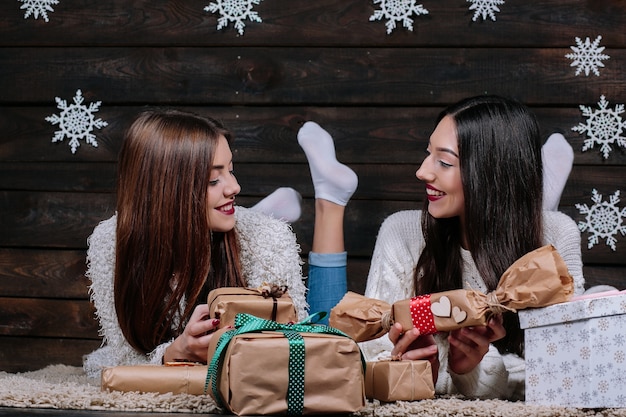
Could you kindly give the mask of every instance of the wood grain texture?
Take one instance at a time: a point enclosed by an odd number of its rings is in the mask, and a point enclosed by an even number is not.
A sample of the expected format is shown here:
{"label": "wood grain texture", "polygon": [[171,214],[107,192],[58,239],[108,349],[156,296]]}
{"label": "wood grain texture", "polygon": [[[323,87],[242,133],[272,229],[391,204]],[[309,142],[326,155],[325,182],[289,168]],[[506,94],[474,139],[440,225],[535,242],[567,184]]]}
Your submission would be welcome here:
{"label": "wood grain texture", "polygon": [[[423,158],[428,139],[434,127],[434,120],[443,107],[420,107],[417,103],[409,106],[366,106],[362,107],[310,106],[214,106],[174,106],[178,108],[219,119],[234,133],[236,138],[233,148],[235,163],[257,162],[286,163],[306,163],[304,154],[297,143],[297,131],[305,121],[312,120],[323,126],[334,138],[338,157],[347,164],[418,164]],[[74,169],[78,172],[74,181],[81,180],[85,191],[94,191],[106,186],[109,191],[114,187],[114,167],[103,166],[94,162],[115,163],[123,138],[123,131],[145,106],[112,107],[104,106],[94,115],[108,122],[108,126],[96,131],[98,147],[82,143],[74,155],[70,152],[67,139],[53,144],[52,138],[59,127],[45,121],[46,116],[59,113],[52,100],[47,106],[5,106],[0,114],[0,123],[4,128],[0,133],[0,188],[9,187],[21,178],[9,176],[13,170],[25,166],[24,172],[46,162],[70,163],[64,168],[60,163],[58,185],[70,180]],[[610,159],[603,159],[598,146],[582,153],[583,141],[588,137],[571,129],[587,122],[577,104],[571,103],[564,107],[531,107],[538,119],[544,139],[554,132],[562,133],[575,150],[575,165],[626,166],[626,150],[614,144]],[[597,109],[599,96],[581,105]],[[38,187],[45,187],[56,179],[49,178]],[[13,162],[32,162],[32,165],[7,164]],[[609,106],[613,109],[619,102],[613,99]]]}
{"label": "wood grain texture", "polygon": [[36,46],[40,45],[55,46],[60,43],[68,45],[137,45],[184,44],[198,46],[230,46],[254,44],[267,45],[339,45],[352,47],[389,45],[445,47],[452,43],[462,42],[470,46],[521,46],[544,47],[549,46],[568,47],[576,36],[594,36],[599,30],[608,46],[623,46],[626,42],[626,7],[621,0],[577,0],[518,2],[506,3],[496,15],[496,21],[472,21],[473,13],[465,2],[441,2],[422,3],[430,14],[413,17],[413,31],[404,30],[401,23],[391,36],[386,36],[385,20],[370,22],[370,18],[379,7],[370,2],[358,0],[319,0],[314,2],[283,0],[264,2],[254,7],[264,22],[260,23],[246,21],[245,35],[238,36],[231,22],[222,32],[217,30],[217,14],[203,12],[206,3],[181,0],[145,0],[129,2],[123,0],[99,1],[92,0],[79,2],[67,1],[56,6],[47,23],[40,19],[23,19],[24,11],[10,2],[0,2],[0,14],[6,18],[0,23],[0,45]]}
{"label": "wood grain texture", "polygon": [[451,103],[470,95],[489,93],[512,96],[530,105],[563,105],[571,102],[566,97],[575,97],[581,102],[596,102],[600,93],[609,92],[616,97],[625,97],[626,49],[614,49],[611,64],[602,69],[602,77],[586,77],[582,83],[566,56],[570,48],[499,48],[496,53],[491,48],[327,48],[265,47],[197,48],[173,47],[66,47],[60,54],[58,48],[0,48],[0,104],[51,103],[54,96],[71,102],[78,88],[83,88],[86,102],[102,101],[110,105],[152,103],[164,105],[221,105],[281,104],[385,105],[413,105],[417,101],[427,105]]}
{"label": "wood grain texture", "polygon": [[25,298],[14,298],[0,297],[0,314],[3,318],[3,325],[0,329],[0,335],[9,336],[52,337],[87,339],[98,339],[98,327],[94,317],[94,309],[87,300],[47,299]]}
{"label": "wood grain texture", "polygon": [[52,338],[5,336],[0,336],[0,370],[7,372],[23,372],[37,370],[52,364],[64,364],[74,366],[82,366],[82,356],[98,348],[101,344],[101,340],[62,338]]}
{"label": "wood grain texture", "polygon": [[88,299],[87,287],[89,283],[85,276],[86,264],[86,250],[29,249],[21,248],[16,249],[8,248],[0,248],[0,287],[4,297],[24,297],[58,299]]}
{"label": "wood grain texture", "polygon": [[[114,194],[91,194],[89,199],[85,199],[83,193],[19,192],[5,191],[0,194],[0,226],[5,232],[0,238],[0,246],[13,247],[86,249],[87,238],[98,223],[114,214]],[[370,198],[366,195],[360,198],[355,198],[347,208],[345,223],[346,246],[351,254],[357,256],[371,256],[374,242],[379,226],[387,216],[399,210],[414,209],[421,209],[421,203],[410,195],[404,200],[391,200]],[[303,214],[301,219],[293,225],[303,251],[308,252],[313,237],[314,201],[309,197],[303,200]],[[605,262],[611,264],[624,265],[626,261],[624,257],[617,256],[625,243],[618,239],[615,252],[602,242],[589,250],[583,250],[583,261],[593,263]],[[584,196],[583,200],[588,206],[592,205],[590,190],[594,187],[596,170],[567,185],[566,192],[577,192],[581,189],[589,190]],[[585,216],[573,205],[564,204],[559,209],[577,222],[585,221]],[[611,177],[613,182],[604,180],[606,189],[610,190],[619,187],[619,181],[624,177]],[[261,199],[242,196],[239,201],[241,205],[250,207]],[[413,190],[417,191],[418,182],[410,177]],[[587,236],[583,234],[583,248]],[[373,188],[377,187],[377,183],[371,182]],[[391,174],[389,178],[400,177]],[[625,167],[619,172],[624,174]],[[567,193],[564,200],[569,198]],[[421,197],[423,189],[419,191]],[[312,195],[312,188],[308,195]],[[392,192],[395,196],[399,192]],[[377,194],[384,197],[384,193]]]}

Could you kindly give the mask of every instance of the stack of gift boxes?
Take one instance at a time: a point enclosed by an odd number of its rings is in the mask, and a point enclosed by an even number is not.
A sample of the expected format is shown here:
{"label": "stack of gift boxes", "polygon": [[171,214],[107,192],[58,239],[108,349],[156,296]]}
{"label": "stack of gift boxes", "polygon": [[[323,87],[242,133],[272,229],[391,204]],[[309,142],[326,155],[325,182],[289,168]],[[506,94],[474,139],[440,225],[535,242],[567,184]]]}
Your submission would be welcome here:
{"label": "stack of gift boxes", "polygon": [[406,331],[416,326],[424,334],[487,323],[490,316],[504,311],[519,310],[522,327],[526,329],[527,399],[531,403],[595,407],[626,406],[626,397],[619,390],[623,382],[626,342],[620,331],[626,323],[626,294],[610,297],[569,302],[573,289],[573,282],[563,261],[553,247],[545,246],[522,257],[504,273],[496,290],[491,295],[469,290],[456,290],[416,297],[390,305],[349,292],[331,312],[331,326],[316,324],[317,313],[298,323],[294,323],[296,313],[291,299],[284,289],[267,286],[258,289],[224,288],[211,291],[208,300],[211,318],[220,318],[220,327],[212,337],[208,353],[209,365],[178,363],[157,366],[112,367],[102,371],[102,387],[109,390],[210,394],[217,404],[238,415],[299,414],[336,414],[357,412],[364,407],[366,398],[384,401],[417,400],[435,397],[431,366],[428,361],[389,360],[365,363],[357,343],[383,336],[394,322],[400,323]]}
{"label": "stack of gift boxes", "polygon": [[216,331],[209,347],[208,357],[213,359],[208,365],[180,362],[168,363],[163,366],[144,365],[111,367],[103,370],[101,385],[104,390],[199,394],[210,394],[220,406],[237,415],[303,414],[325,414],[357,412],[365,406],[365,397],[382,401],[417,400],[435,396],[430,363],[426,361],[385,361],[365,363],[357,343],[338,329],[309,322],[293,323],[297,313],[287,292],[269,296],[259,289],[223,288],[210,292],[208,299],[211,318],[220,318],[220,328]]}
{"label": "stack of gift boxes", "polygon": [[222,288],[211,292],[208,297],[210,318],[220,318],[220,328],[214,333],[207,356],[213,360],[207,365],[180,363],[169,363],[164,366],[119,366],[105,369],[102,374],[102,388],[108,390],[173,393],[210,394],[218,405],[237,415],[306,414],[350,413],[361,409],[365,406],[364,387],[364,364],[358,345],[349,337],[334,329],[313,323],[293,323],[297,315],[291,299],[285,292],[269,285],[265,288],[254,289],[238,288]]}

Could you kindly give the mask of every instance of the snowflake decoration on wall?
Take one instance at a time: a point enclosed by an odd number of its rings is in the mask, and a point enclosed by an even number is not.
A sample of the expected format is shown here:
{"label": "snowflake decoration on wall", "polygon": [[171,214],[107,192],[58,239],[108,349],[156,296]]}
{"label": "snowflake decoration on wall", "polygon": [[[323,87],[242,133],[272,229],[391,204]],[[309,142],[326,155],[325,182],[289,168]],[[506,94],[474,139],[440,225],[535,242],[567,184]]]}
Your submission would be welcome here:
{"label": "snowflake decoration on wall", "polygon": [[19,8],[26,10],[24,17],[26,20],[32,13],[34,19],[38,19],[39,15],[41,15],[45,22],[49,21],[48,17],[47,12],[55,12],[51,6],[59,4],[58,0],[17,0],[20,2],[25,3]]}
{"label": "snowflake decoration on wall", "polygon": [[237,30],[239,35],[243,35],[245,26],[244,21],[246,18],[252,21],[261,23],[262,21],[257,12],[253,11],[253,5],[258,5],[263,0],[218,0],[215,2],[210,4],[204,8],[205,11],[213,13],[219,13],[221,17],[218,20],[218,24],[217,29],[220,30],[228,25],[229,22],[234,22],[234,26]]}
{"label": "snowflake decoration on wall", "polygon": [[590,235],[588,238],[588,249],[591,249],[594,245],[598,244],[600,238],[605,239],[606,244],[615,252],[617,239],[614,237],[620,232],[622,236],[626,236],[626,225],[624,221],[626,218],[626,207],[620,209],[617,205],[619,198],[620,191],[618,189],[609,199],[609,201],[602,201],[602,195],[599,194],[596,189],[592,189],[592,200],[594,203],[590,208],[585,204],[574,204],[580,213],[586,215],[585,221],[578,224],[580,232],[588,231]]}
{"label": "snowflake decoration on wall", "polygon": [[95,119],[94,114],[99,108],[102,102],[90,103],[89,107],[82,105],[83,99],[81,90],[79,88],[73,100],[74,104],[68,105],[66,101],[56,96],[57,108],[61,110],[60,115],[53,114],[44,119],[54,125],[58,124],[60,128],[53,137],[52,142],[62,141],[66,137],[70,138],[69,146],[71,147],[71,152],[75,153],[80,144],[79,140],[83,139],[94,147],[98,146],[95,135],[91,133],[95,127],[99,129],[109,124],[101,119]]}
{"label": "snowflake decoration on wall", "polygon": [[424,15],[430,13],[420,4],[416,4],[416,0],[373,0],[374,4],[380,4],[381,10],[376,10],[372,16],[370,16],[369,21],[382,20],[383,18],[388,19],[385,25],[387,29],[387,34],[390,34],[396,27],[396,22],[402,22],[404,27],[413,32],[413,20],[410,16],[413,14],[420,15]]}
{"label": "snowflake decoration on wall", "polygon": [[478,17],[482,16],[483,21],[490,17],[492,21],[496,21],[495,12],[501,12],[497,5],[501,5],[506,2],[503,0],[467,0],[467,2],[473,3],[469,8],[469,10],[475,10],[472,20],[477,21]]}
{"label": "snowflake decoration on wall", "polygon": [[600,110],[593,110],[589,107],[582,105],[579,106],[583,116],[587,117],[586,124],[581,123],[571,129],[581,134],[586,134],[589,138],[584,140],[582,151],[586,151],[594,147],[594,144],[602,145],[600,149],[604,159],[607,159],[611,150],[611,144],[616,144],[619,146],[626,148],[626,121],[620,116],[624,111],[624,104],[617,104],[614,109],[609,109],[604,95],[602,95],[598,104]]}
{"label": "snowflake decoration on wall", "polygon": [[602,61],[610,58],[610,56],[602,53],[606,47],[599,47],[599,43],[603,36],[598,36],[592,44],[589,37],[587,37],[584,43],[577,36],[575,39],[578,46],[577,47],[573,46],[569,47],[575,52],[564,55],[568,58],[574,61],[569,66],[578,66],[575,75],[577,76],[584,70],[586,76],[589,76],[591,70],[596,76],[600,75],[598,67],[604,67]]}

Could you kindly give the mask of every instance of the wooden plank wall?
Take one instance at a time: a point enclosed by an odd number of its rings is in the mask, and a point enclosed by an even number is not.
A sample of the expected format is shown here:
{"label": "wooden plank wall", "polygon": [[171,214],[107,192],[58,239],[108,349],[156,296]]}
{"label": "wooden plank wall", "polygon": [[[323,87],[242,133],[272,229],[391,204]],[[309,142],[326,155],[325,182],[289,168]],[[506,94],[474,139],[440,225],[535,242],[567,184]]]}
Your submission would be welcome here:
{"label": "wooden plank wall", "polygon": [[[296,132],[302,120],[316,120],[335,137],[339,159],[353,167],[360,177],[360,186],[348,208],[346,226],[350,288],[362,292],[377,230],[382,220],[396,210],[421,207],[423,188],[414,177],[437,113],[448,104],[469,95],[495,93],[513,96],[532,106],[539,117],[544,134],[562,131],[575,149],[575,164],[559,208],[577,221],[585,220],[574,204],[592,205],[591,190],[596,189],[607,200],[616,190],[626,191],[626,151],[615,143],[609,158],[604,160],[597,148],[582,153],[584,137],[570,128],[586,121],[578,105],[597,107],[601,95],[605,95],[611,109],[626,101],[626,3],[621,0],[572,0],[506,1],[492,19],[474,21],[467,1],[423,0],[428,15],[414,17],[412,32],[401,25],[386,35],[385,21],[368,20],[381,7],[370,0],[266,0],[252,7],[264,21],[258,23],[247,20],[244,35],[238,35],[231,24],[217,31],[217,15],[202,11],[210,0],[61,0],[48,15],[49,21],[24,16],[20,1],[0,1],[0,265],[0,371],[34,370],[51,363],[81,364],[81,355],[100,345],[84,278],[86,239],[96,224],[114,213],[116,161],[123,131],[134,115],[146,106],[172,106],[220,117],[239,137],[234,148],[237,175],[242,186],[241,203],[250,206],[279,186],[293,186],[304,195],[304,216],[294,227],[306,256],[312,239],[313,195],[306,161],[296,141]],[[58,128],[44,119],[60,113],[55,96],[71,105],[79,88],[86,105],[102,102],[94,116],[109,124],[94,131],[99,147],[82,143],[73,155],[67,141],[51,143]],[[583,234],[583,255],[588,285],[604,283],[626,288],[626,237],[618,235],[615,252],[601,241],[589,250]],[[607,56],[599,75],[577,75],[566,56],[577,38],[595,40],[599,35]]]}

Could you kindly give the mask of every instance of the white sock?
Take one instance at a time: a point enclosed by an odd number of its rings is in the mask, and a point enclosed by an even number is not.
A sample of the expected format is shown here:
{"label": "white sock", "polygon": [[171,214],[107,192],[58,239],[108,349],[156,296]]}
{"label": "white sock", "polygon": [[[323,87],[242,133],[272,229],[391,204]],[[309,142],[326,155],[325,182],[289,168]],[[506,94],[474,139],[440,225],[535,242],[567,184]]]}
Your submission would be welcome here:
{"label": "white sock", "polygon": [[304,124],[298,133],[298,142],[304,151],[308,160],[316,198],[327,200],[340,205],[345,206],[356,189],[358,184],[358,178],[355,172],[347,166],[337,161],[333,138],[322,128],[317,123],[309,121]]}
{"label": "white sock", "polygon": [[573,165],[574,155],[573,149],[562,134],[558,133],[553,133],[542,147],[543,181],[543,210],[554,211],[558,210],[560,198],[570,173]]}
{"label": "white sock", "polygon": [[301,215],[301,205],[302,199],[300,194],[295,189],[288,187],[281,187],[276,190],[253,206],[251,209],[285,221],[291,223],[297,221]]}

